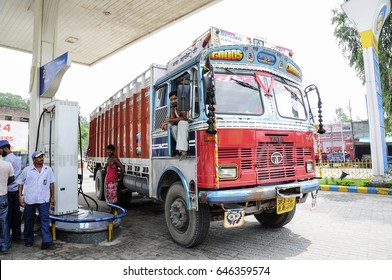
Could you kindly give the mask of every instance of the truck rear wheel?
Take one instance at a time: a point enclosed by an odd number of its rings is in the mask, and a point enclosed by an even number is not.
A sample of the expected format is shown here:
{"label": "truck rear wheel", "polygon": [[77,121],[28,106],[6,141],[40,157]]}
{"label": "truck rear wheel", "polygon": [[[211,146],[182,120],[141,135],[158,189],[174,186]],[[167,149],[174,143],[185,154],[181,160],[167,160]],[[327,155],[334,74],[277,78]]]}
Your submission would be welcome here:
{"label": "truck rear wheel", "polygon": [[199,204],[199,208],[198,211],[192,210],[188,210],[186,200],[185,190],[180,182],[176,182],[169,189],[165,202],[165,218],[168,229],[174,241],[183,246],[188,248],[196,246],[204,241],[208,233],[210,221],[210,215],[208,205],[204,204]]}
{"label": "truck rear wheel", "polygon": [[125,207],[129,207],[131,203],[132,196],[132,192],[125,187],[122,181],[118,183],[117,193],[118,201],[119,205]]}
{"label": "truck rear wheel", "polygon": [[105,198],[105,171],[101,169],[96,172],[95,183],[95,189],[96,195],[99,200],[104,200]]}
{"label": "truck rear wheel", "polygon": [[275,228],[279,228],[282,227],[290,222],[293,218],[296,210],[296,205],[293,210],[289,212],[278,215],[275,209],[271,210],[261,212],[263,213],[254,214],[255,218],[264,226]]}

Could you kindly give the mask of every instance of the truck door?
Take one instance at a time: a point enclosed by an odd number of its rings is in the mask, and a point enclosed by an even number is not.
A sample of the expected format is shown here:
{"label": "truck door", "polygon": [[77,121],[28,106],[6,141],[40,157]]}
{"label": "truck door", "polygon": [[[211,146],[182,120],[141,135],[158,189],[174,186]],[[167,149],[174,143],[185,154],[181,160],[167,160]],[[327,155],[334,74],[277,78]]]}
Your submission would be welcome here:
{"label": "truck door", "polygon": [[[198,87],[197,72],[196,68],[194,68],[188,72],[188,71],[179,76],[175,77],[164,85],[156,90],[154,103],[154,126],[152,132],[152,157],[170,156],[174,156],[176,153],[175,147],[176,143],[172,136],[170,126],[167,131],[162,129],[162,123],[164,123],[166,118],[170,115],[170,111],[169,92],[176,90],[179,85],[186,85],[190,86],[190,92],[188,97],[190,101],[190,108],[186,109],[187,115],[189,122],[193,122],[200,117],[200,108]],[[195,155],[195,132],[190,130],[188,140],[189,142],[188,155]]]}
{"label": "truck door", "polygon": [[154,102],[153,107],[154,112],[153,118],[152,137],[151,141],[152,147],[152,157],[156,157],[169,156],[169,133],[161,128],[162,124],[165,120],[168,115],[169,106],[168,105],[168,86],[164,85],[156,90]]}

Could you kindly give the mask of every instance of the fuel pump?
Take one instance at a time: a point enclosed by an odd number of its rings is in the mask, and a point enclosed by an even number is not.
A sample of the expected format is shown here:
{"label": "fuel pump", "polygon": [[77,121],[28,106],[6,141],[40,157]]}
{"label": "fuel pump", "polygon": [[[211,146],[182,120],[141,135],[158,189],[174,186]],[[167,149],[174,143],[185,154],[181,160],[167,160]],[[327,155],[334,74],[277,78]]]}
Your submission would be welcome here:
{"label": "fuel pump", "polygon": [[37,150],[42,150],[46,155],[44,163],[52,168],[56,179],[55,186],[55,199],[56,203],[54,209],[51,209],[51,215],[63,215],[78,212],[78,122],[79,106],[77,102],[60,100],[55,100],[44,105],[42,123],[42,141],[37,142]]}

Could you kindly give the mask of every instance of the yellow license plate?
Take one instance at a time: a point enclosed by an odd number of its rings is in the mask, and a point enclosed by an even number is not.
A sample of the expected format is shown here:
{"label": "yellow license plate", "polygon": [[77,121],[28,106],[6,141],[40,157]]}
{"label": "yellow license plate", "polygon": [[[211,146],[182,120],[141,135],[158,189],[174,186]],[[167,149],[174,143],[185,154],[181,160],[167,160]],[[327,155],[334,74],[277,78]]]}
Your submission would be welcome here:
{"label": "yellow license plate", "polygon": [[277,199],[276,206],[276,210],[277,214],[280,214],[292,211],[294,208],[296,203],[296,199],[295,197],[289,198],[282,198],[278,197]]}

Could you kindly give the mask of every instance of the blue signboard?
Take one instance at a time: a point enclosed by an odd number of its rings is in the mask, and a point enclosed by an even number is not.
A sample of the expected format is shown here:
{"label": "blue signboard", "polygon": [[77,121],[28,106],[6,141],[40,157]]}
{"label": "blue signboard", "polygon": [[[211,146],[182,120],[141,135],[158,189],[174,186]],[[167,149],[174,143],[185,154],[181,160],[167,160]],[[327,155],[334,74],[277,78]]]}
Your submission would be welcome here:
{"label": "blue signboard", "polygon": [[42,97],[53,97],[57,91],[61,81],[62,77],[67,69],[71,66],[71,60],[69,54],[67,52],[46,64],[40,68],[40,86],[39,95]]}

